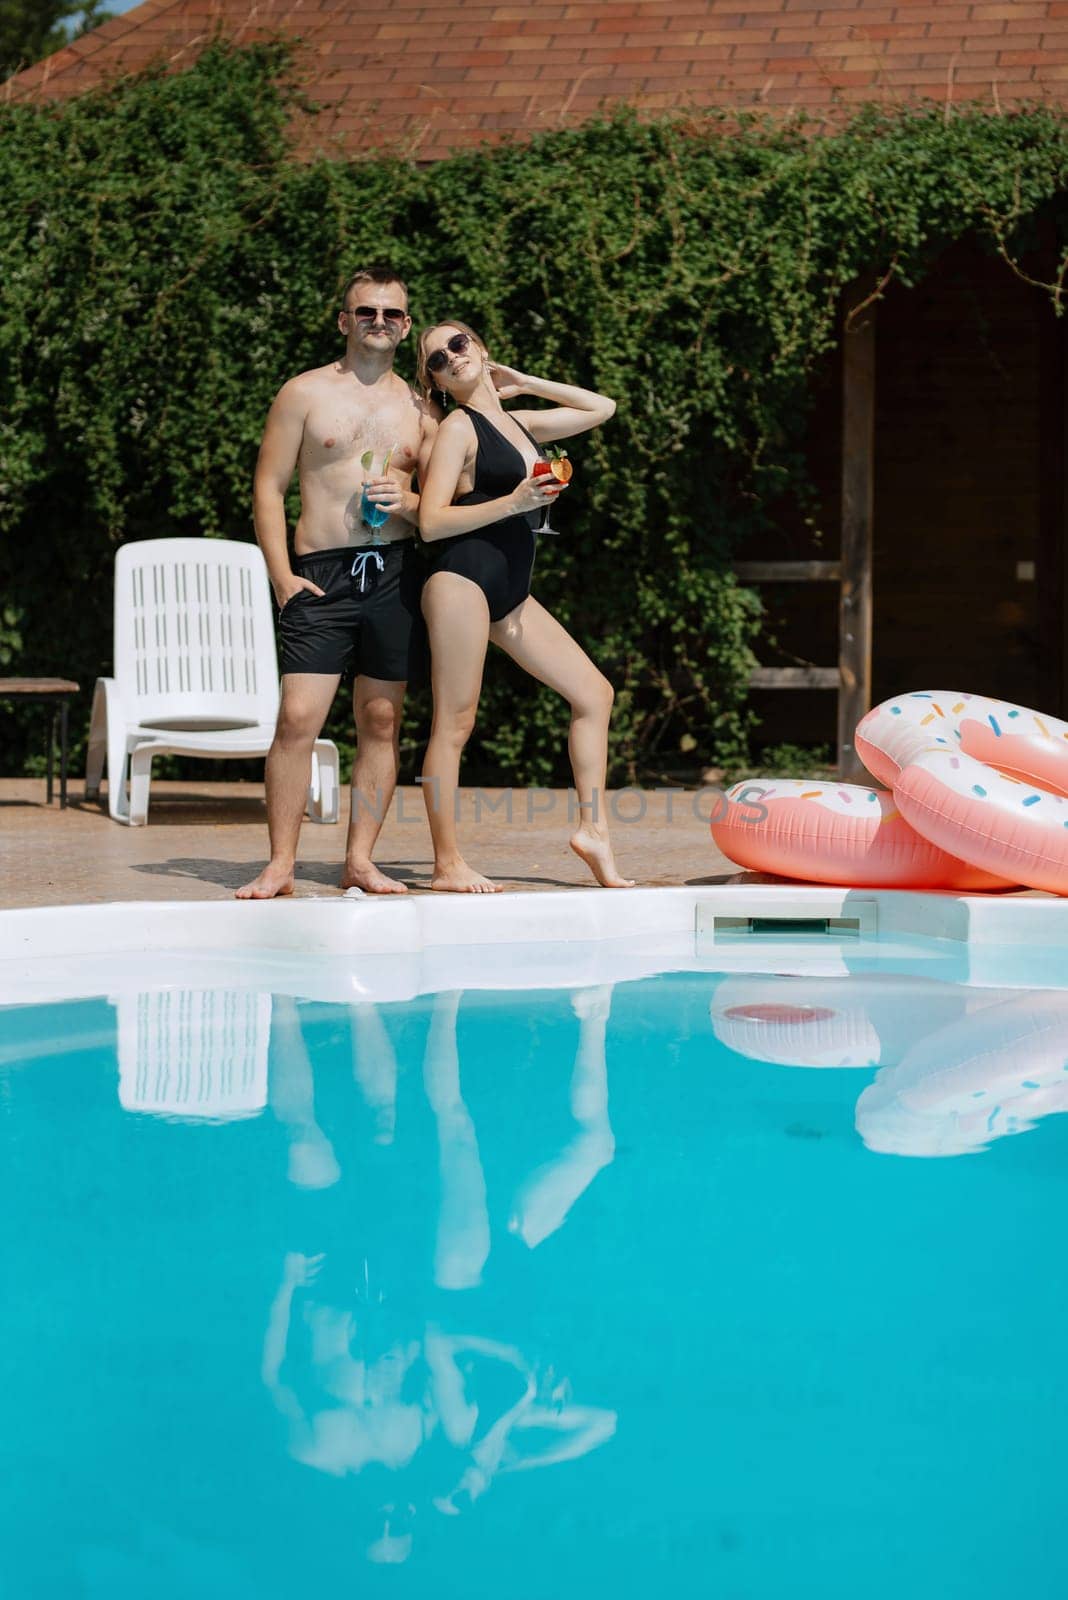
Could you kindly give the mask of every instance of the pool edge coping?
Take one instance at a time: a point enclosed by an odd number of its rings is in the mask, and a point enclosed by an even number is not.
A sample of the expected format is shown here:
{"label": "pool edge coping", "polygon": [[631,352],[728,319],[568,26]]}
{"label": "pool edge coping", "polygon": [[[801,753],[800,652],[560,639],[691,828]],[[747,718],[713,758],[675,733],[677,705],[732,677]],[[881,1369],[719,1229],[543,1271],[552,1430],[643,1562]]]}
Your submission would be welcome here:
{"label": "pool edge coping", "polygon": [[879,933],[909,934],[978,943],[1068,944],[1068,900],[1043,895],[985,896],[828,886],[748,883],[647,888],[562,890],[551,895],[511,892],[490,896],[305,897],[264,902],[204,900],[117,902],[0,910],[0,961],[78,957],[90,947],[94,955],[233,948],[338,955],[407,953],[441,946],[612,940],[643,935],[651,937],[693,933],[700,916],[842,917],[874,904]]}

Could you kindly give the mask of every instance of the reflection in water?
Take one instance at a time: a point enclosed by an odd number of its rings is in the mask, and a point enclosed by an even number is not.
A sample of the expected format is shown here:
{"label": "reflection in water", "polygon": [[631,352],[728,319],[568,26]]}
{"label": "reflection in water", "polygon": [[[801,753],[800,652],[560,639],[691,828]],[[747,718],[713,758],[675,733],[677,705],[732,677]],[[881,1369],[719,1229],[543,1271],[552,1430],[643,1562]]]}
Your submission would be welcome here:
{"label": "reflection in water", "polygon": [[332,1186],[340,1177],[340,1170],[332,1145],[319,1126],[315,1118],[313,1069],[302,1032],[297,1004],[290,996],[275,996],[271,1015],[270,1078],[270,1102],[273,1113],[286,1130],[289,1139],[288,1174],[290,1181],[300,1188],[320,1189]]}
{"label": "reflection in water", "polygon": [[[441,1307],[433,1317],[410,1313],[399,1333],[387,1288],[371,1288],[367,1259],[363,1258],[363,1283],[353,1288],[346,1260],[294,1251],[286,1253],[280,1284],[269,1313],[262,1360],[262,1378],[289,1427],[289,1448],[295,1460],[333,1476],[355,1475],[372,1466],[406,1475],[407,1494],[381,1507],[381,1531],[368,1547],[369,1560],[402,1563],[412,1550],[412,1521],[420,1504],[452,1517],[481,1497],[498,1475],[561,1463],[596,1449],[616,1432],[615,1411],[578,1404],[550,1366],[529,1360],[517,1344],[447,1327]],[[338,1153],[317,1119],[314,1069],[297,1002],[290,996],[240,991],[173,991],[118,999],[119,1097],[126,1110],[219,1120],[257,1115],[267,1104],[288,1138],[287,1180],[304,1193],[337,1189],[344,1178]],[[431,1009],[423,1060],[423,1088],[436,1131],[440,1193],[429,1290],[470,1291],[480,1286],[491,1251],[491,1223],[478,1132],[464,1098],[457,1026],[462,993],[437,994]],[[533,1250],[557,1229],[615,1151],[608,1113],[606,1041],[612,986],[577,991],[571,998],[580,1031],[568,1094],[575,1135],[518,1185],[507,1228]],[[388,1148],[397,1140],[397,1059],[379,1006],[350,1006],[353,1083],[371,1119],[373,1144]],[[478,1302],[464,1301],[468,1318]]]}
{"label": "reflection in water", "polygon": [[[843,1574],[861,1570],[892,1524],[905,1555],[867,1587],[896,1598],[924,1571],[934,1592],[954,1592],[961,1552],[945,1549],[945,1494],[960,1525],[984,1494],[1018,1534],[986,1589],[987,1551],[961,1581],[970,1593],[1014,1593],[1012,1565],[1034,1554],[1033,1528],[1057,1523],[1034,1486],[1056,1482],[1057,1439],[1048,1402],[1064,1288],[1055,1241],[1060,1190],[1054,1152],[1068,1122],[939,1169],[933,1229],[931,1167],[867,1153],[972,1150],[1065,1104],[1066,998],[897,979],[749,981],[702,974],[598,993],[332,1007],[278,1000],[271,1015],[183,999],[204,1022],[202,1059],[175,1033],[171,1003],[144,1007],[119,1079],[125,1105],[182,1117],[179,1129],[116,1112],[112,1061],[95,1040],[61,1070],[19,1074],[0,1110],[10,1171],[8,1214],[47,1220],[12,1235],[13,1439],[9,1525],[27,1524],[25,1573],[48,1542],[73,1547],[90,1527],[163,1576],[100,1567],[99,1593],[200,1595],[216,1577],[208,1543],[202,1584],[143,1539],[143,1528],[162,1521],[233,1551],[242,1595],[312,1592],[383,1588],[365,1564],[395,1564],[410,1593],[551,1593],[550,1567],[566,1592],[783,1593],[832,1549]],[[270,1071],[243,1107],[269,1102],[272,1114],[212,1130],[183,1112],[239,1103],[214,1072],[222,1027]],[[853,1069],[803,1074],[729,1055],[711,1034],[709,1003],[717,1033],[752,1056]],[[772,1503],[797,1509],[783,1553],[761,1536]],[[626,1183],[612,1133],[641,1138],[641,1181]],[[58,1019],[102,1035],[95,1010]],[[518,1556],[527,1582],[498,1581]],[[27,1016],[17,1036],[36,1044],[39,1024]],[[783,1130],[829,1134],[800,1144]]]}
{"label": "reflection in water", "polygon": [[491,1247],[485,1183],[474,1125],[462,1097],[456,1027],[461,993],[455,991],[435,997],[424,1062],[424,1087],[437,1124],[441,1196],[433,1278],[440,1288],[461,1290],[478,1286]]}
{"label": "reflection in water", "polygon": [[855,1126],[871,1150],[913,1156],[958,1155],[982,1150],[1001,1137],[1030,1130],[1044,1116],[1068,1110],[1068,994],[1060,992],[1026,992],[1000,1002],[978,1014],[966,1016],[914,1044],[896,1066],[880,1072],[858,1101]]}
{"label": "reflection in water", "polygon": [[[412,1549],[413,1521],[420,1506],[454,1517],[482,1496],[498,1475],[548,1466],[582,1456],[607,1441],[617,1429],[615,1411],[577,1404],[551,1367],[531,1361],[517,1344],[447,1327],[443,1310],[432,1318],[395,1312],[386,1289],[372,1287],[366,1259],[363,1284],[343,1289],[344,1264],[290,1251],[268,1319],[262,1365],[262,1379],[289,1428],[289,1448],[295,1460],[333,1476],[356,1475],[373,1466],[404,1475],[396,1497],[381,1506],[381,1531],[366,1550],[374,1563],[403,1563]],[[491,1251],[490,1214],[476,1124],[464,1100],[457,1030],[461,993],[435,996],[424,1051],[423,1086],[436,1129],[440,1189],[430,1290],[469,1291],[480,1285]],[[607,987],[575,993],[571,1002],[579,1020],[579,1041],[569,1090],[576,1136],[518,1187],[509,1227],[533,1249],[556,1229],[614,1152],[609,1122],[605,1044],[612,989]],[[313,1071],[294,1002],[276,1000],[271,1053],[271,1106],[290,1133],[290,1179],[302,1188],[327,1186],[341,1176],[335,1153],[315,1121]],[[353,1008],[354,1080],[371,1115],[376,1143],[391,1144],[396,1136],[396,1058],[379,1011],[368,1005]],[[464,1300],[466,1319],[479,1302]]]}
{"label": "reflection in water", "polygon": [[[454,1335],[430,1323],[417,1336],[370,1356],[361,1341],[368,1317],[306,1299],[297,1318],[293,1312],[294,1295],[314,1285],[323,1261],[292,1254],[286,1257],[282,1282],[271,1309],[264,1345],[262,1379],[290,1426],[289,1449],[296,1460],[334,1476],[354,1475],[375,1464],[395,1472],[411,1466],[419,1452],[438,1435],[448,1446],[451,1472],[440,1485],[428,1484],[430,1504],[440,1513],[454,1516],[481,1497],[498,1474],[548,1466],[580,1457],[609,1439],[616,1429],[615,1411],[571,1403],[565,1383],[546,1382],[517,1347],[474,1335]],[[383,1533],[366,1552],[372,1560],[404,1560],[411,1549],[411,1533],[399,1534],[396,1501],[382,1507]],[[282,1372],[289,1360],[311,1371],[326,1403],[309,1415]],[[482,1400],[483,1390],[496,1397],[507,1387],[509,1403],[491,1410]],[[295,1331],[308,1336],[311,1348],[294,1358],[291,1347]],[[405,1515],[413,1518],[418,1507],[407,1501]]]}
{"label": "reflection in water", "polygon": [[615,1143],[608,1117],[608,1092],[606,1058],[606,1035],[613,985],[604,985],[574,992],[571,1004],[580,1022],[580,1042],[570,1086],[570,1110],[579,1132],[554,1160],[541,1166],[519,1189],[509,1227],[533,1249],[561,1226],[572,1206],[614,1156]]}
{"label": "reflection in water", "polygon": [[916,1035],[935,1031],[967,1011],[995,1004],[1002,994],[929,979],[895,974],[857,974],[841,977],[729,976],[719,983],[709,1009],[716,1037],[739,1054],[770,1063],[811,1067],[872,1067],[899,1059]]}
{"label": "reflection in water", "polygon": [[180,1117],[228,1120],[258,1115],[266,1105],[271,1001],[270,994],[236,990],[178,990],[123,995],[115,1000],[120,1102],[125,1110]]}
{"label": "reflection in water", "polygon": [[374,1143],[382,1145],[392,1144],[395,1132],[396,1116],[397,1066],[396,1057],[378,1009],[374,1004],[351,1007],[354,1034],[353,1065],[354,1079],[375,1120]]}
{"label": "reflection in water", "polygon": [[856,1128],[869,1150],[911,1156],[948,1156],[980,1151],[1007,1134],[1029,1131],[1043,1116],[1068,1109],[1068,995],[1062,991],[1006,991],[889,975],[855,975],[842,979],[730,977],[719,985],[710,1007],[715,1035],[741,1056],[791,1066],[881,1067],[873,1083],[862,1092],[856,1106]]}

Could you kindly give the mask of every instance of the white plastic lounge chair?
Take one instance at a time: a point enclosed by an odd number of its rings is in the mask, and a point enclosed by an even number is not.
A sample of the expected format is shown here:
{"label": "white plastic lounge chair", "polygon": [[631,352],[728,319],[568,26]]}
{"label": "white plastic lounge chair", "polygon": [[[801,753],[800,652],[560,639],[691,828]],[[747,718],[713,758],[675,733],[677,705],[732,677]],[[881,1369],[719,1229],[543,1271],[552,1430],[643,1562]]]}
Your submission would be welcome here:
{"label": "white plastic lounge chair", "polygon": [[[270,591],[263,557],[256,545],[203,538],[177,538],[136,542],[120,547],[116,561],[114,609],[114,677],[96,680],[86,765],[86,798],[98,795],[106,758],[110,817],[135,826],[147,822],[152,757],[166,753],[213,758],[264,757],[272,743],[279,706],[279,688]],[[338,821],[338,749],[330,740],[316,741],[311,765],[308,812],[315,822]]]}

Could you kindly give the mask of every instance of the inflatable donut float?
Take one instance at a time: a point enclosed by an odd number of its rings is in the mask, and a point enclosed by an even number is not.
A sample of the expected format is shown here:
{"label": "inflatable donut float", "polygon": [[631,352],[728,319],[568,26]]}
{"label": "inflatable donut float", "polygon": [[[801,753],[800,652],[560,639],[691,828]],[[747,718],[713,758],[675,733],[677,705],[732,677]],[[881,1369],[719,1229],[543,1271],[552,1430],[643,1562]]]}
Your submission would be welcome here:
{"label": "inflatable donut float", "polygon": [[852,977],[818,979],[729,975],[721,981],[710,1004],[710,1019],[717,1039],[735,1053],[751,1060],[816,1068],[871,1067],[881,1063],[881,1043]]}
{"label": "inflatable donut float", "polygon": [[710,1018],[716,1038],[739,1056],[775,1065],[810,1068],[885,1068],[900,1062],[919,1033],[937,1035],[969,1013],[1000,1004],[1006,999],[1004,991],[987,991],[920,977],[882,973],[823,978],[731,974],[720,981],[710,1002]]}
{"label": "inflatable donut float", "polygon": [[740,866],[788,877],[859,887],[900,887],[971,892],[1024,885],[1068,895],[1068,724],[1006,702],[954,692],[923,691],[898,697],[872,709],[856,729],[855,748],[869,770],[890,792],[854,785],[803,780],[752,780],[732,787],[712,822],[712,836],[721,851]]}
{"label": "inflatable donut float", "polygon": [[1068,1037],[1068,993],[1031,993],[1015,996],[977,1015],[966,1016],[917,1042],[897,1065],[882,1069],[857,1100],[856,1127],[866,1146],[875,1152],[913,1156],[950,1156],[980,1151],[1001,1137],[1027,1131],[1045,1116],[1068,1111],[1068,1071],[1065,1042]]}
{"label": "inflatable donut float", "polygon": [[855,887],[942,889],[967,892],[1014,887],[1002,878],[973,867],[927,841],[904,819],[891,793],[847,783],[778,779],[754,780],[733,786],[725,796],[725,815],[712,821],[712,837],[723,854],[740,866],[785,877]]}
{"label": "inflatable donut float", "polygon": [[1042,1118],[1068,1110],[1068,992],[990,990],[891,973],[815,980],[733,975],[721,980],[709,1005],[715,1037],[741,1057],[790,1068],[880,1068],[873,1083],[864,1089],[856,1104],[855,1126],[866,1147],[876,1153],[918,1157],[948,1157],[981,1151],[1000,1138],[1028,1131]]}
{"label": "inflatable donut float", "polygon": [[888,783],[904,818],[929,842],[1005,879],[1064,895],[1068,890],[1068,723],[1002,701],[964,694],[922,692],[899,697],[873,709],[857,727],[856,751],[877,780]]}

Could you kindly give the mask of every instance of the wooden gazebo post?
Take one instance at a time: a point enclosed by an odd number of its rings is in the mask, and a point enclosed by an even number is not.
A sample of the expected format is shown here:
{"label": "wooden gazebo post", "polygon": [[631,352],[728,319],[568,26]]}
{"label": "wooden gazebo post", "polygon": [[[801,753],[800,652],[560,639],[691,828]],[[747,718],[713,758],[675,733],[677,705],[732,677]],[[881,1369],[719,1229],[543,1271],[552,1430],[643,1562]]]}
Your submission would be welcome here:
{"label": "wooden gazebo post", "polygon": [[856,311],[866,298],[866,286],[856,286],[843,303],[842,352],[842,401],[841,536],[839,634],[838,772],[843,781],[863,781],[867,776],[856,754],[853,741],[855,728],[871,704],[872,577],[872,540],[874,481],[875,301]]}

